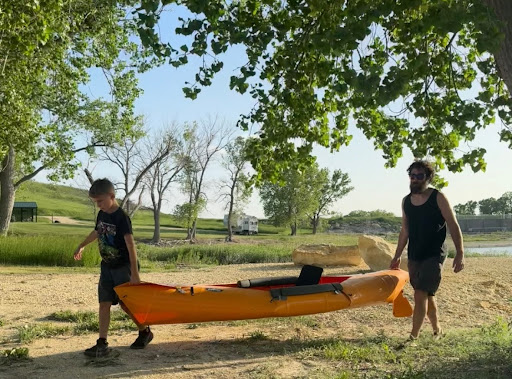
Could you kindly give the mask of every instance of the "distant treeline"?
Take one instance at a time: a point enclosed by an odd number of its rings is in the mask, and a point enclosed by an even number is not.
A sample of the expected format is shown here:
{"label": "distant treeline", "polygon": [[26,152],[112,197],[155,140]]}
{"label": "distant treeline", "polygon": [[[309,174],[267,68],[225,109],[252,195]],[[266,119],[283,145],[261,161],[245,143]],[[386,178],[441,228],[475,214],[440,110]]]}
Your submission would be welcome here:
{"label": "distant treeline", "polygon": [[512,214],[512,192],[505,192],[502,196],[497,199],[493,197],[488,198],[478,201],[469,201],[463,204],[458,204],[454,206],[454,210],[457,215],[476,215],[478,210],[479,214],[493,215],[506,214]]}

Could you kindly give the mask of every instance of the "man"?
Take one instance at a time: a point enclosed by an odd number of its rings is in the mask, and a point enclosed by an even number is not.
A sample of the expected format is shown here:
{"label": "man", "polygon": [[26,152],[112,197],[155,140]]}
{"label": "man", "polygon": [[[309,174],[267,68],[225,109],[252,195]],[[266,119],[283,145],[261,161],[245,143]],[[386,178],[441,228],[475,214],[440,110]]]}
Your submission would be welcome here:
{"label": "man", "polygon": [[391,262],[390,267],[396,270],[400,265],[401,255],[408,242],[408,266],[411,284],[414,289],[414,303],[413,324],[409,339],[414,340],[418,338],[425,316],[428,316],[432,326],[435,339],[441,335],[441,327],[439,321],[435,294],[440,284],[442,268],[447,253],[445,244],[446,230],[447,225],[457,252],[453,262],[454,273],[459,273],[464,267],[464,255],[462,234],[460,228],[450,205],[444,194],[429,186],[434,176],[434,171],[430,163],[421,159],[412,163],[407,170],[410,178],[410,193],[402,200],[402,224],[397,247],[395,255]]}

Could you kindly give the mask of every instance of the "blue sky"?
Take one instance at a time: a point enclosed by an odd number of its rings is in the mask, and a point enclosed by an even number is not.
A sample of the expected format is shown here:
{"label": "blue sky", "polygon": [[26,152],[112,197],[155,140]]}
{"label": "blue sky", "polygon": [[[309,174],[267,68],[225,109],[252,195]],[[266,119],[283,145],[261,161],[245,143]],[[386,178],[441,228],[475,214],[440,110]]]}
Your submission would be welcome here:
{"label": "blue sky", "polygon": [[[216,77],[212,86],[203,89],[196,100],[185,99],[182,90],[185,81],[193,81],[200,60],[191,60],[189,65],[177,69],[168,65],[154,69],[140,76],[140,87],[145,91],[136,104],[136,112],[147,116],[147,124],[150,129],[159,128],[168,123],[175,122],[183,123],[206,118],[215,115],[224,119],[234,128],[239,115],[248,112],[254,104],[249,95],[241,95],[229,89],[229,78],[244,61],[243,48],[233,48],[224,58],[225,67]],[[342,148],[340,152],[331,154],[327,149],[318,148],[314,151],[320,166],[332,170],[339,169],[349,174],[354,190],[331,208],[338,213],[346,214],[354,210],[368,210],[382,209],[400,215],[401,198],[408,192],[408,180],[406,169],[413,159],[411,153],[404,151],[404,156],[395,168],[385,169],[381,151],[374,151],[373,145],[351,124],[350,130],[354,136],[350,146]],[[499,143],[498,128],[490,128],[480,132],[472,145],[487,148],[487,171],[483,173],[474,173],[468,168],[462,173],[454,174],[446,172],[441,173],[449,182],[449,186],[443,190],[452,205],[490,197],[500,197],[504,192],[512,191],[512,176],[509,168],[512,161],[512,151],[503,143]],[[207,191],[210,200],[207,209],[201,216],[221,218],[225,211],[217,202],[218,190],[214,178],[218,179],[225,174],[216,163],[210,170]],[[246,213],[262,217],[264,212],[256,194],[246,208]],[[105,92],[105,86],[95,79],[88,88],[89,95],[100,96]],[[117,175],[112,168],[98,164],[95,176],[115,177]],[[175,200],[164,205],[164,211],[170,211],[176,204],[184,199],[178,195],[178,191],[175,187],[169,197]],[[163,25],[171,25],[170,19],[177,14],[164,15]],[[70,184],[87,185],[82,181],[76,180]],[[163,38],[170,38],[162,26]]]}
{"label": "blue sky", "polygon": [[[204,89],[196,100],[185,99],[181,89],[185,81],[190,79],[195,73],[193,65],[178,69],[167,66],[156,69],[141,76],[140,83],[145,92],[137,102],[137,112],[147,115],[150,127],[157,128],[169,122],[176,121],[181,122],[197,120],[212,115],[218,115],[234,126],[240,114],[249,111],[253,104],[251,96],[243,96],[228,89],[229,76],[241,61],[242,52],[240,48],[211,86]],[[413,159],[412,153],[406,152],[395,168],[387,169],[383,166],[385,162],[380,151],[375,151],[371,142],[367,140],[355,126],[351,124],[350,129],[354,136],[350,146],[342,148],[340,152],[331,154],[327,149],[315,148],[315,154],[321,167],[326,167],[331,170],[338,169],[348,173],[355,189],[332,208],[336,211],[345,214],[353,210],[368,210],[383,209],[399,215],[401,199],[408,191],[408,180],[406,169]],[[441,173],[449,182],[449,186],[443,190],[453,205],[471,200],[479,200],[490,197],[498,197],[507,191],[512,191],[512,175],[507,174],[507,167],[512,161],[512,152],[504,143],[500,143],[496,129],[490,128],[480,133],[473,146],[485,147],[487,151],[487,171],[483,173],[473,173],[468,167],[463,173],[455,174],[445,172]],[[207,192],[210,200],[207,211],[203,213],[202,217],[222,217],[224,211],[216,202],[217,187],[212,180],[224,174],[218,165],[214,165],[210,174]],[[245,209],[247,213],[262,217],[264,212],[256,195]],[[174,205],[168,202],[167,209],[171,209]]]}

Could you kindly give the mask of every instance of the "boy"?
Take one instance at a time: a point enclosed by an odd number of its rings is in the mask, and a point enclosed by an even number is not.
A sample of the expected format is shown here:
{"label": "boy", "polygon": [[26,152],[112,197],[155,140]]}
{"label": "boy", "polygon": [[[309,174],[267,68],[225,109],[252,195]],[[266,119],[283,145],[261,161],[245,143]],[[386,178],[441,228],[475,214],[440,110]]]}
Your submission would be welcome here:
{"label": "boy", "polygon": [[99,338],[94,346],[85,350],[85,355],[93,357],[100,357],[108,355],[110,351],[108,347],[107,337],[110,320],[110,306],[119,303],[121,307],[134,321],[139,330],[139,335],[135,342],[129,347],[133,349],[143,349],[154,338],[149,326],[140,325],[133,317],[117,296],[114,290],[115,286],[125,283],[136,284],[140,283],[136,250],[132,232],[131,220],[119,206],[115,198],[115,192],[113,184],[107,178],[94,181],[89,191],[89,196],[96,204],[99,209],[95,228],[76,250],[74,254],[74,260],[80,260],[85,246],[97,239],[102,260],[100,277],[98,285],[99,309]]}

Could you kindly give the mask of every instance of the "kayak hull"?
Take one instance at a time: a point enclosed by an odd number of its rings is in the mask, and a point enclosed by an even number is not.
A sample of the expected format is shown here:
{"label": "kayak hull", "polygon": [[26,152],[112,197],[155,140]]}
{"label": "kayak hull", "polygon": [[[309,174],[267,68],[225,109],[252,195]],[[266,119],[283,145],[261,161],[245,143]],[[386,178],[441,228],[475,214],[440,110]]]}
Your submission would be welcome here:
{"label": "kayak hull", "polygon": [[[318,285],[299,287],[292,285],[263,286],[251,288],[240,288],[235,284],[179,286],[168,286],[144,282],[136,285],[124,284],[114,288],[121,301],[125,304],[132,316],[142,325],[188,323],[265,318],[270,317],[285,317],[328,312],[342,309],[390,303],[400,302],[400,309],[397,316],[409,316],[412,311],[407,301],[402,295],[402,291],[409,278],[407,272],[400,270],[387,270],[366,274],[338,277],[322,277]],[[290,295],[290,291],[300,292]]]}

